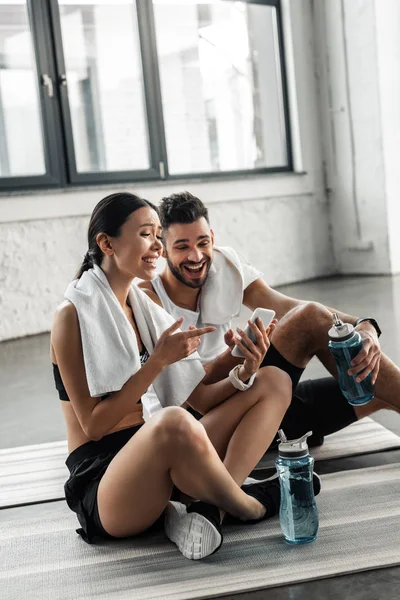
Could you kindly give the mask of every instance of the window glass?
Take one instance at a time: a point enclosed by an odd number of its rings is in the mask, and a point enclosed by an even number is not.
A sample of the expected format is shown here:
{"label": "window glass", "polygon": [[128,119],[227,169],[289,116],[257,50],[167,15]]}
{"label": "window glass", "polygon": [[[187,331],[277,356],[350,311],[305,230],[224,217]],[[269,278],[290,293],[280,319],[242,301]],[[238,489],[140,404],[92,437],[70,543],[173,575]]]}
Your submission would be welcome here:
{"label": "window glass", "polygon": [[169,170],[171,174],[229,171],[258,168],[286,166],[288,162],[277,27],[277,16],[275,7],[259,4],[214,0],[153,0],[154,9]]}
{"label": "window glass", "polygon": [[45,164],[42,125],[39,99],[39,91],[33,43],[26,2],[22,0],[0,0],[0,177],[33,176],[46,174]]}
{"label": "window glass", "polygon": [[67,84],[76,162],[78,172],[98,172],[148,169],[150,165],[143,79],[136,10],[136,2],[131,0],[59,0],[59,5]]}

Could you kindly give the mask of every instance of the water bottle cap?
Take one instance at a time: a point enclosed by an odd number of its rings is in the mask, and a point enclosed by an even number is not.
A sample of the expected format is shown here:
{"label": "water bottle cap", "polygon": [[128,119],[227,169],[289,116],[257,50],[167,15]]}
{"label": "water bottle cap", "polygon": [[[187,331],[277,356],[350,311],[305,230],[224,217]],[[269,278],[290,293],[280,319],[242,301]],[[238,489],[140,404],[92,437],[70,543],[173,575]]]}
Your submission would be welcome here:
{"label": "water bottle cap", "polygon": [[280,438],[279,451],[279,455],[282,457],[293,458],[297,458],[309,455],[307,440],[312,434],[312,430],[308,432],[301,437],[294,440],[287,440],[287,439],[282,429],[281,428],[278,432]]}
{"label": "water bottle cap", "polygon": [[341,321],[336,313],[333,313],[333,319],[334,323],[331,329],[329,329],[328,334],[329,338],[333,341],[343,341],[350,338],[354,332],[354,326],[349,323],[344,323]]}

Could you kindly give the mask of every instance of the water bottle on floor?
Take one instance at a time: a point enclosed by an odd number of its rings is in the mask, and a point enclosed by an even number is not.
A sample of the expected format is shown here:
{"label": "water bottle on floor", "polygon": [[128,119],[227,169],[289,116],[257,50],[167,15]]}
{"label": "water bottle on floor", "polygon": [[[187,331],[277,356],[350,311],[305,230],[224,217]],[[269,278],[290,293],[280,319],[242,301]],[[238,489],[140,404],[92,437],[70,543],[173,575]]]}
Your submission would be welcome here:
{"label": "water bottle on floor", "polygon": [[287,440],[283,430],[278,431],[281,442],[279,446],[279,455],[276,461],[276,466],[279,477],[281,490],[280,517],[280,524],[285,539],[288,543],[295,544],[309,543],[316,539],[319,525],[318,512],[314,494],[313,481],[313,471],[314,459],[310,456],[306,439],[313,433],[309,432],[297,440]]}
{"label": "water bottle on floor", "polygon": [[339,385],[344,396],[351,405],[357,406],[365,404],[374,398],[374,390],[372,382],[372,374],[370,373],[362,382],[355,382],[355,376],[348,374],[348,370],[351,366],[350,362],[360,351],[362,347],[362,339],[360,335],[351,324],[342,322],[336,313],[332,316],[334,321],[333,326],[328,333],[330,339],[329,344],[329,348],[336,361]]}

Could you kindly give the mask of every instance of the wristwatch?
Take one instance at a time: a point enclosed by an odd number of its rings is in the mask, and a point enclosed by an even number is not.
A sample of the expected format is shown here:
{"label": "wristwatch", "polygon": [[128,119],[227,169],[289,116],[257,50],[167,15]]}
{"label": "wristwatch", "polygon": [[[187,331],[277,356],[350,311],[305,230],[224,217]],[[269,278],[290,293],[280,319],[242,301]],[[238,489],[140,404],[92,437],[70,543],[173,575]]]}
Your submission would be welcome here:
{"label": "wristwatch", "polygon": [[253,384],[256,376],[256,372],[251,376],[247,383],[244,383],[239,377],[239,371],[243,364],[238,364],[230,371],[228,377],[231,383],[234,387],[240,391],[245,391],[249,389]]}
{"label": "wristwatch", "polygon": [[357,319],[354,325],[354,327],[356,327],[362,322],[367,321],[371,323],[375,329],[377,333],[378,338],[379,338],[382,332],[377,322],[374,318],[370,318],[366,317],[368,318],[361,318]]}

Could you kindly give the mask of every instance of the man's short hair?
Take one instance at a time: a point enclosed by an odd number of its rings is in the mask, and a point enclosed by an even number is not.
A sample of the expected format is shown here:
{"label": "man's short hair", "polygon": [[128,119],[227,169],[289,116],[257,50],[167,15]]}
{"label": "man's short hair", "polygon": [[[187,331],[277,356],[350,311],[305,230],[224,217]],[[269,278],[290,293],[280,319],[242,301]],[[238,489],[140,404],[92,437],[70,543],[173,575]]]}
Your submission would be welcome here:
{"label": "man's short hair", "polygon": [[176,193],[162,199],[159,208],[159,214],[161,225],[164,230],[168,229],[170,225],[177,223],[182,224],[189,224],[194,222],[203,217],[209,222],[208,210],[207,209],[201,200],[190,193],[186,191],[180,193]]}

